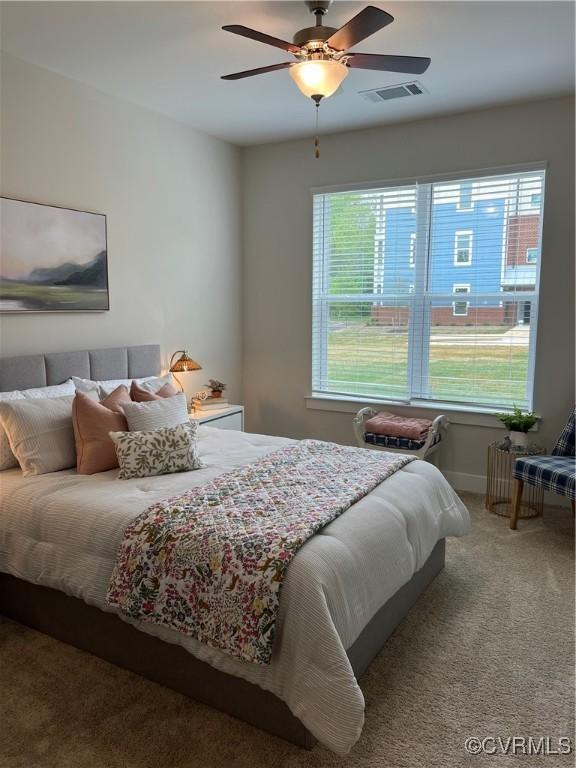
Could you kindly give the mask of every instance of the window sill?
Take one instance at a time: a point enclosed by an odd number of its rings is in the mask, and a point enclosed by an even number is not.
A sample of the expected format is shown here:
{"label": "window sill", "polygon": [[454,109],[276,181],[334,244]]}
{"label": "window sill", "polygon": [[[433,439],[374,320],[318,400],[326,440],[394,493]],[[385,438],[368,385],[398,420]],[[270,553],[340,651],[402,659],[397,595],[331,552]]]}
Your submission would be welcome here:
{"label": "window sill", "polygon": [[[315,393],[305,398],[306,409],[353,414],[363,407],[371,406],[384,408],[391,407],[400,413],[408,416],[430,418],[432,410],[435,416],[439,413],[445,413],[451,423],[508,430],[494,415],[494,410],[477,406],[467,406],[427,401],[416,401],[409,404],[401,401],[375,400],[359,397],[344,398],[326,394]],[[539,422],[529,431],[534,432],[538,431]],[[498,412],[507,412],[506,408]]]}

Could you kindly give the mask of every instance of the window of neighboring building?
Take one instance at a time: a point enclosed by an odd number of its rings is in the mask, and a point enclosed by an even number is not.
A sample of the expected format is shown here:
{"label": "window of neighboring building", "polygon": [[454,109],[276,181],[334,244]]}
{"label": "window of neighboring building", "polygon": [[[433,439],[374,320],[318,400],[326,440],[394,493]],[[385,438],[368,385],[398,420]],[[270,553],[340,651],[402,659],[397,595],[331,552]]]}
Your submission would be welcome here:
{"label": "window of neighboring building", "polygon": [[[469,301],[454,301],[452,304],[453,311],[452,312],[453,316],[468,316]],[[453,294],[468,294],[470,291],[470,284],[453,284]]]}
{"label": "window of neighboring building", "polygon": [[472,250],[473,232],[470,230],[459,230],[461,231],[456,231],[454,239],[454,265],[459,266],[470,266],[472,263]]}
{"label": "window of neighboring building", "polygon": [[415,267],[416,241],[416,233],[414,232],[410,234],[409,253],[409,265],[412,269]]}
{"label": "window of neighboring building", "polygon": [[530,203],[531,207],[535,208],[539,208],[541,205],[542,197],[541,193],[535,193],[530,195]]}
{"label": "window of neighboring building", "polygon": [[473,209],[474,205],[472,198],[472,184],[464,182],[465,183],[460,184],[459,197],[457,205],[459,211],[469,211]]}
{"label": "window of neighboring building", "polygon": [[526,264],[536,264],[538,259],[538,248],[528,248],[526,251]]}
{"label": "window of neighboring building", "polygon": [[[480,176],[465,180],[474,190],[474,213],[462,227],[464,216],[458,209],[460,180],[446,178],[355,189],[316,191],[313,196],[313,285],[312,392],[321,396],[379,402],[458,404],[501,410],[516,406],[532,408],[533,372],[536,358],[534,325],[537,317],[539,270],[518,268],[509,261],[510,231],[517,227],[518,211],[529,193],[541,191],[541,204],[530,211],[529,232],[541,232],[545,171],[533,168],[526,171]],[[517,252],[532,259],[525,246]],[[523,333],[509,332],[523,323]],[[537,259],[542,258],[538,240]]]}

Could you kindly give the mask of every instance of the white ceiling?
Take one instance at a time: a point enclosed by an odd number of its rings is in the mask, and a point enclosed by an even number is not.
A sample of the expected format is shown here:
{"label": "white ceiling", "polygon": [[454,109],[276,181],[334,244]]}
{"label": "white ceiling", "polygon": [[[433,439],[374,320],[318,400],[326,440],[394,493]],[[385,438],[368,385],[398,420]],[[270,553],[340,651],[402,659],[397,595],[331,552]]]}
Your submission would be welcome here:
{"label": "white ceiling", "polygon": [[[240,23],[290,41],[294,31],[314,23],[303,2],[6,2],[2,2],[2,47],[8,53],[169,116],[242,146],[313,134],[314,107],[299,91],[287,73],[282,71],[236,82],[220,81],[220,75],[288,60],[290,56],[277,49],[221,31],[222,24]],[[356,47],[363,52],[431,56],[432,64],[424,75],[417,77],[431,93],[381,104],[367,103],[357,92],[411,80],[410,76],[352,69],[341,92],[321,105],[321,132],[332,132],[572,92],[574,87],[574,5],[570,2],[404,2],[383,2],[376,4],[394,15],[396,21]],[[325,23],[339,27],[368,3],[336,1]]]}

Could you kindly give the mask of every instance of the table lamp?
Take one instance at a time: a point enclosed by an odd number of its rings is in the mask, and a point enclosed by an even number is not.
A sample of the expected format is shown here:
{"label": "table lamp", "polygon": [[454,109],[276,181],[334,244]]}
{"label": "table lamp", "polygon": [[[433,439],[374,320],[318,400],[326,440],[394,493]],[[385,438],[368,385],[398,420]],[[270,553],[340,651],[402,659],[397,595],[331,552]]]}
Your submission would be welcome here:
{"label": "table lamp", "polygon": [[[174,352],[171,358],[169,370],[172,374],[195,371],[203,369],[200,365],[189,356],[185,350],[179,350]],[[180,387],[182,392],[184,392],[183,385],[175,374],[174,377]],[[177,360],[173,359],[178,355],[180,355]]]}

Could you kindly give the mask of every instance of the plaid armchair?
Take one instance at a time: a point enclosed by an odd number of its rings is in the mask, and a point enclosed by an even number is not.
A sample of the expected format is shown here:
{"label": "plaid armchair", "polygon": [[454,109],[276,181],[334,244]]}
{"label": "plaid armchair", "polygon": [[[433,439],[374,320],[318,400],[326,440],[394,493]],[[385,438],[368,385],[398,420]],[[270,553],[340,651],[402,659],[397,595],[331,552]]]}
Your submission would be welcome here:
{"label": "plaid armchair", "polygon": [[573,512],[576,498],[576,468],[575,445],[576,410],[574,409],[550,456],[525,457],[516,460],[513,471],[514,485],[510,528],[516,530],[524,483],[540,487],[551,492],[566,496],[571,500]]}

